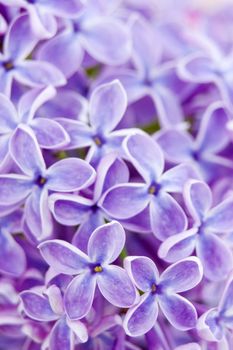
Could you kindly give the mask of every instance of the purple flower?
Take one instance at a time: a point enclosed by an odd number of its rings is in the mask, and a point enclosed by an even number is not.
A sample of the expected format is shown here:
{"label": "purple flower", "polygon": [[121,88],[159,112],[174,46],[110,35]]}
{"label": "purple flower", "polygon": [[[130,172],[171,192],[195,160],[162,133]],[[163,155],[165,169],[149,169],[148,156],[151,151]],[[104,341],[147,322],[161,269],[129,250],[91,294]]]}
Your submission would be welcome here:
{"label": "purple flower", "polygon": [[136,291],[125,270],[118,266],[110,264],[117,259],[124,246],[125,240],[125,234],[121,225],[117,222],[113,222],[108,224],[101,226],[94,231],[91,236],[88,243],[88,255],[84,253],[74,246],[62,240],[52,240],[43,242],[39,246],[42,255],[48,264],[58,273],[63,273],[69,275],[76,275],[68,286],[65,292],[64,303],[65,310],[71,320],[80,319],[87,315],[92,305],[97,284],[102,295],[112,304],[118,307],[128,307],[133,305],[136,299],[137,295]]}
{"label": "purple flower", "polygon": [[23,305],[23,309],[28,317],[41,322],[47,322],[56,321],[48,336],[47,341],[50,350],[69,350],[74,349],[74,342],[73,337],[75,336],[79,342],[86,342],[88,338],[87,330],[84,324],[77,320],[73,321],[66,317],[63,306],[63,298],[60,289],[55,285],[51,285],[43,294],[33,290],[23,291],[20,295]]}
{"label": "purple flower", "polygon": [[169,170],[163,173],[164,167],[164,159],[163,154],[160,148],[152,138],[145,134],[135,134],[127,137],[124,142],[124,147],[127,157],[142,177],[144,182],[119,184],[112,187],[104,194],[100,201],[101,206],[109,216],[115,219],[127,219],[136,215],[143,211],[149,205],[151,228],[156,237],[163,241],[169,236],[182,231],[187,227],[187,220],[184,211],[178,203],[168,192],[182,192],[184,184],[190,177],[194,178],[197,176],[192,167],[185,164],[180,165]]}
{"label": "purple flower", "polygon": [[194,288],[201,280],[203,274],[201,262],[195,257],[191,257],[180,261],[168,267],[160,276],[156,266],[152,260],[146,257],[126,257],[124,265],[134,283],[143,293],[138,304],[129,309],[125,317],[124,326],[126,333],[131,336],[138,336],[144,334],[150,330],[154,325],[158,316],[158,305],[169,322],[176,328],[184,331],[196,327],[197,314],[193,305],[185,298],[177,294]]}
{"label": "purple flower", "polygon": [[0,93],[0,121],[1,125],[0,127],[1,133],[0,140],[1,144],[0,157],[0,162],[1,168],[8,166],[9,160],[9,142],[14,132],[19,124],[24,124],[29,125],[36,137],[39,143],[42,148],[53,149],[61,148],[63,146],[69,143],[69,136],[60,124],[56,121],[45,117],[35,118],[35,115],[40,106],[55,95],[55,89],[51,86],[44,89],[37,89],[31,90],[22,96],[19,101],[17,110],[11,101],[7,97]]}
{"label": "purple flower", "polygon": [[218,281],[226,278],[232,268],[233,257],[230,249],[221,237],[221,235],[232,231],[233,219],[232,213],[233,209],[233,197],[230,196],[216,206],[211,209],[212,199],[211,191],[207,184],[200,181],[190,180],[185,186],[184,193],[184,197],[187,208],[194,222],[192,227],[188,230],[175,235],[169,238],[161,244],[159,251],[159,256],[168,261],[173,262],[190,255],[196,248],[196,253],[203,265],[205,277],[213,281]]}
{"label": "purple flower", "polygon": [[11,156],[17,166],[21,169],[22,174],[8,174],[0,175],[0,205],[5,206],[19,206],[25,202],[25,216],[24,214],[25,229],[29,229],[33,237],[39,240],[44,238],[51,234],[52,228],[52,224],[51,215],[48,208],[48,191],[71,192],[88,186],[94,181],[95,173],[94,169],[83,160],[75,158],[68,158],[60,161],[54,164],[47,169],[40,149],[36,139],[33,133],[29,127],[25,125],[19,125],[11,139],[9,147]]}
{"label": "purple flower", "polygon": [[210,309],[201,316],[198,321],[197,328],[200,336],[204,339],[208,341],[219,342],[219,348],[226,349],[230,349],[230,344],[228,344],[227,335],[231,333],[233,328],[233,275],[231,274],[228,279],[223,293],[220,301],[218,307]]}
{"label": "purple flower", "polygon": [[221,102],[216,102],[208,106],[201,120],[197,135],[195,139],[186,131],[168,129],[170,130],[163,130],[155,134],[155,138],[163,150],[166,159],[174,164],[179,164],[183,162],[189,162],[199,170],[202,176],[208,181],[209,181],[216,176],[216,171],[224,167],[233,168],[233,162],[229,159],[222,157],[224,156],[217,155],[225,148],[229,141],[229,136],[226,127],[229,117],[229,112],[225,105]]}
{"label": "purple flower", "polygon": [[13,19],[4,38],[3,47],[3,52],[0,56],[0,92],[2,92],[9,96],[11,95],[12,82],[15,80],[24,85],[32,87],[43,87],[49,85],[59,86],[65,84],[65,79],[63,75],[53,64],[43,61],[26,59],[31,53],[39,40],[31,32],[27,14],[23,14]]}
{"label": "purple flower", "polygon": [[106,215],[100,207],[99,209],[97,202],[104,191],[115,184],[127,181],[129,177],[129,172],[125,163],[121,160],[116,158],[114,154],[108,154],[101,160],[97,170],[97,175],[93,190],[93,194],[91,199],[85,197],[80,194],[79,195],[61,194],[54,194],[49,197],[49,206],[55,219],[61,224],[69,226],[80,225],[72,240],[73,244],[86,253],[87,249],[88,241],[92,232],[99,226],[103,225],[105,223]]}
{"label": "purple flower", "polygon": [[125,112],[127,105],[127,99],[125,91],[120,82],[115,80],[110,83],[101,85],[94,90],[90,98],[89,111],[89,118],[90,126],[82,122],[69,119],[59,118],[57,120],[64,128],[70,136],[71,141],[65,149],[73,149],[91,146],[87,155],[86,160],[92,164],[97,165],[100,159],[106,154],[111,152],[120,153],[121,144],[125,136],[131,132],[132,129],[114,130],[121,120]]}
{"label": "purple flower", "polygon": [[24,9],[28,12],[30,19],[30,25],[35,35],[39,38],[49,38],[55,35],[57,30],[57,23],[54,17],[55,16],[68,18],[77,16],[82,8],[82,4],[80,0],[48,0],[50,1],[42,0],[1,0],[1,2],[7,6],[16,6]]}
{"label": "purple flower", "polygon": [[56,36],[44,44],[39,51],[38,56],[40,59],[45,60],[54,64],[63,72],[66,77],[72,76],[79,68],[84,56],[85,51],[96,60],[103,63],[111,65],[118,65],[124,63],[129,59],[131,52],[131,40],[127,26],[117,18],[108,14],[99,11],[98,4],[94,6],[90,6],[86,5],[86,7],[79,17],[78,17],[66,25],[68,26]]}

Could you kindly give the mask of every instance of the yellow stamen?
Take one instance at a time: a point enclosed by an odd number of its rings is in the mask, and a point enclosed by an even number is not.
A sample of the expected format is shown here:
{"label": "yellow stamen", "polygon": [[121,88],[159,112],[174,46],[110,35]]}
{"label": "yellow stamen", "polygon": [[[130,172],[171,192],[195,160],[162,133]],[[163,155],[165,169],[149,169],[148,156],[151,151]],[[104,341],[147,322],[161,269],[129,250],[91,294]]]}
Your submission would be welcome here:
{"label": "yellow stamen", "polygon": [[10,62],[5,62],[4,64],[4,68],[7,70],[9,70],[13,68],[14,67],[12,62],[8,61]]}
{"label": "yellow stamen", "polygon": [[155,293],[157,288],[155,284],[152,284],[151,290],[154,294]]}
{"label": "yellow stamen", "polygon": [[97,272],[102,272],[103,270],[103,268],[102,267],[98,265],[99,266],[97,266],[94,268],[94,272],[99,273]]}
{"label": "yellow stamen", "polygon": [[148,190],[149,194],[155,194],[156,190],[156,186],[155,185],[151,185]]}
{"label": "yellow stamen", "polygon": [[46,182],[46,178],[41,177],[39,181],[40,186],[41,185],[44,185]]}
{"label": "yellow stamen", "polygon": [[94,137],[94,141],[97,146],[101,146],[102,144],[102,143],[99,137]]}

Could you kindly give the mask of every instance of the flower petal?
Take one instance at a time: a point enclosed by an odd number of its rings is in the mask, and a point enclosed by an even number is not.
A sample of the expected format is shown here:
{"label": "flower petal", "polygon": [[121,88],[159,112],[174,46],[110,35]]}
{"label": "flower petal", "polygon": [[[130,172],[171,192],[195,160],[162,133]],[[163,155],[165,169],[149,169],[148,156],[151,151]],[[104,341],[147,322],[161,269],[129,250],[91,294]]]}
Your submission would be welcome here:
{"label": "flower petal", "polygon": [[159,273],[157,268],[155,264],[150,258],[142,256],[143,257],[137,256],[134,257],[132,256],[124,258],[124,267],[126,270],[131,279],[138,289],[145,292],[149,290],[151,290],[152,285],[158,283],[159,277]]}
{"label": "flower petal", "polygon": [[208,341],[214,342],[218,342],[222,339],[224,335],[224,331],[223,326],[220,322],[218,322],[219,315],[217,311],[217,309],[211,309],[209,310],[203,314],[201,316],[198,321],[197,326],[197,330],[200,337]]}
{"label": "flower petal", "polygon": [[54,313],[50,306],[48,298],[36,292],[32,291],[23,291],[20,295],[21,299],[23,303],[24,310],[27,315],[28,316],[35,320],[40,321],[51,321],[55,320],[59,317],[58,316],[54,314]]}
{"label": "flower petal", "polygon": [[70,320],[68,317],[66,321],[69,327],[75,334],[75,335],[81,343],[85,343],[88,339],[88,333],[87,328],[84,323],[83,323],[78,320]]}
{"label": "flower petal", "polygon": [[77,320],[82,318],[87,315],[91,308],[93,302],[96,285],[96,279],[95,275],[91,275],[90,273],[84,273],[74,278],[70,283],[67,288],[65,292],[64,300],[64,304],[66,312],[71,320]]}
{"label": "flower petal", "polygon": [[185,203],[190,213],[196,222],[200,224],[208,211],[210,209],[212,202],[212,196],[211,191],[207,184],[201,181],[194,180],[190,180],[185,184],[184,191],[184,197]]}
{"label": "flower petal", "polygon": [[92,94],[90,100],[90,122],[92,126],[95,130],[97,134],[100,133],[107,134],[111,132],[118,124],[122,118],[127,106],[127,100],[126,93],[122,85],[117,79],[109,83],[103,84],[96,88]]}
{"label": "flower petal", "polygon": [[66,241],[60,240],[54,239],[56,240],[49,240],[44,242],[40,244],[38,248],[39,248],[42,255],[45,260],[53,269],[59,273],[62,273],[70,275],[74,275],[84,271],[84,270],[89,262],[88,257],[81,251],[77,248]]}
{"label": "flower petal", "polygon": [[49,2],[46,0],[38,0],[38,4],[42,6],[45,6],[47,11],[50,12],[56,16],[61,17],[66,17],[71,18],[74,16],[76,17],[79,13],[83,6],[81,1],[79,0],[69,0],[68,2],[63,0],[50,0]]}
{"label": "flower petal", "polygon": [[206,234],[201,233],[198,240],[196,249],[197,255],[201,260],[203,265],[205,277],[212,281],[219,281],[224,280],[232,269],[232,253],[230,249],[227,245],[222,239],[215,235],[210,233]]}
{"label": "flower petal", "polygon": [[38,141],[38,142],[42,148],[51,149],[55,149],[66,146],[69,142],[70,140],[69,136],[63,127],[56,121],[46,118],[37,118],[32,121],[31,121],[30,125],[33,130]]}
{"label": "flower petal", "polygon": [[151,227],[153,232],[158,239],[163,241],[170,236],[182,232],[186,229],[187,225],[187,219],[185,213],[181,207],[172,196],[165,192],[159,191],[158,196],[153,196],[150,203],[150,207]]}
{"label": "flower petal", "polygon": [[16,130],[13,135],[10,144],[10,153],[12,157],[15,162],[20,168],[24,173],[30,176],[43,173],[45,170],[45,164],[40,148],[36,139],[31,129],[27,126],[21,124]]}
{"label": "flower petal", "polygon": [[196,244],[196,236],[198,229],[196,228],[192,228],[189,230],[185,231],[181,233],[179,233],[167,238],[160,246],[158,252],[158,256],[162,259],[169,262],[175,262],[182,259],[187,257],[187,256],[191,255],[195,248]]}
{"label": "flower petal", "polygon": [[161,275],[160,279],[160,283],[169,291],[177,293],[183,292],[191,289],[195,287],[201,280],[203,276],[203,270],[202,265],[199,259],[195,257],[192,257],[181,260],[174,264],[169,266]]}
{"label": "flower petal", "polygon": [[132,163],[144,179],[149,183],[157,180],[161,176],[164,166],[164,160],[162,152],[160,148],[157,144],[149,135],[145,134],[141,134],[137,134],[131,135],[126,138],[124,142],[124,147],[127,155]]}
{"label": "flower petal", "polygon": [[18,123],[18,118],[16,110],[14,106],[8,97],[2,94],[0,94],[0,123],[1,121],[0,130],[1,134],[3,134],[11,132],[15,129]]}
{"label": "flower petal", "polygon": [[221,233],[232,232],[233,222],[233,197],[228,197],[227,199],[222,202],[218,205],[211,209],[206,217],[205,224],[208,229],[212,231],[210,232]]}
{"label": "flower petal", "polygon": [[137,292],[130,279],[126,271],[122,268],[118,266],[110,265],[112,266],[104,267],[102,272],[97,273],[97,283],[101,293],[109,302],[115,306],[120,307],[129,307],[133,305],[136,300],[137,296]]}
{"label": "flower petal", "polygon": [[134,216],[142,211],[148,205],[149,201],[149,197],[147,193],[147,190],[143,184],[130,183],[124,184],[116,185],[109,189],[103,196],[100,200],[99,205],[107,214],[116,219],[126,219]]}
{"label": "flower petal", "polygon": [[228,317],[232,317],[233,315],[233,274],[231,273],[228,279],[221,299],[219,305],[219,311],[224,314],[224,316]]}
{"label": "flower petal", "polygon": [[109,264],[116,260],[124,247],[125,241],[125,232],[121,224],[116,221],[112,221],[112,222],[97,228],[92,234],[89,240],[88,245],[88,255],[92,261],[101,264]]}
{"label": "flower petal", "polygon": [[195,328],[197,320],[197,313],[194,307],[188,300],[181,296],[176,294],[171,294],[169,295],[163,294],[159,296],[158,301],[162,311],[167,319],[171,323],[173,327],[182,331],[185,331],[190,329]]}
{"label": "flower petal", "polygon": [[72,226],[77,225],[82,223],[88,215],[89,212],[93,203],[92,201],[83,197],[77,195],[63,194],[52,194],[49,199],[49,205],[51,212],[52,210],[53,215],[58,222],[64,225]]}
{"label": "flower petal", "polygon": [[88,186],[93,183],[95,176],[95,170],[85,161],[81,159],[73,158],[68,158],[59,161],[52,165],[47,171],[47,183],[48,188],[54,191],[64,192],[75,191],[79,190]]}
{"label": "flower petal", "polygon": [[8,174],[6,175],[0,175],[0,204],[5,206],[9,206],[20,202],[26,199],[29,194],[31,193],[33,185],[32,181],[25,176],[16,174]]}
{"label": "flower petal", "polygon": [[52,350],[68,350],[72,349],[74,342],[74,336],[70,328],[67,324],[65,318],[61,318],[63,319],[58,320],[53,327],[49,335],[49,349]]}
{"label": "flower petal", "polygon": [[133,337],[136,336],[141,336],[148,332],[154,325],[157,319],[158,313],[158,305],[155,297],[151,294],[146,293],[140,298],[140,302],[138,304],[127,311],[123,324],[126,334]]}
{"label": "flower petal", "polygon": [[65,129],[69,136],[70,140],[69,144],[65,147],[66,150],[80,148],[86,147],[90,146],[93,142],[93,132],[91,128],[83,122],[70,119],[66,118],[56,118],[57,122]]}

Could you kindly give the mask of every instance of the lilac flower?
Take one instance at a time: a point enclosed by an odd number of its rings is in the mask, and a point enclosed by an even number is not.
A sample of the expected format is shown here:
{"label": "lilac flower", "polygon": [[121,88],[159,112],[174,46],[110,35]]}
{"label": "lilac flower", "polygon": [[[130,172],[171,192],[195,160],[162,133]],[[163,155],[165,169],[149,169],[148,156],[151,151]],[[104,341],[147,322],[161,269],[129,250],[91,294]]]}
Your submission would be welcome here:
{"label": "lilac flower", "polygon": [[110,83],[101,85],[94,90],[90,98],[89,111],[89,116],[90,126],[82,122],[62,118],[58,118],[57,121],[62,125],[69,135],[71,140],[66,149],[73,149],[91,146],[87,155],[86,160],[92,164],[97,165],[101,157],[108,153],[112,152],[119,153],[121,144],[124,137],[130,133],[131,129],[126,129],[113,131],[122,119],[127,106],[127,100],[125,91],[119,81],[115,80]]}
{"label": "lilac flower", "polygon": [[124,63],[129,59],[131,52],[131,40],[127,26],[118,19],[103,12],[100,13],[98,3],[90,7],[86,6],[86,9],[74,20],[67,24],[67,27],[56,36],[45,43],[39,51],[38,56],[40,59],[45,60],[54,64],[63,72],[66,77],[72,76],[78,69],[83,59],[85,51],[96,60],[103,63],[111,65],[118,65]]}
{"label": "lilac flower", "polygon": [[182,192],[184,183],[191,177],[195,179],[196,175],[192,168],[184,164],[180,165],[169,170],[163,174],[164,166],[164,161],[163,154],[160,148],[152,138],[145,134],[135,134],[127,137],[124,142],[124,148],[128,158],[142,177],[144,182],[119,184],[112,187],[104,194],[100,201],[101,206],[109,216],[118,219],[127,219],[140,213],[149,205],[151,228],[156,237],[163,240],[173,234],[183,231],[187,226],[187,220],[184,211],[178,203],[168,192]]}
{"label": "lilac flower", "polygon": [[[160,41],[152,27],[140,16],[133,16],[131,23],[131,28],[133,44],[134,48],[132,58],[136,70],[123,68],[114,72],[114,70],[106,74],[107,78],[113,76],[118,78],[121,82],[126,90],[129,102],[130,103],[137,101],[146,96],[150,96],[154,103],[156,109],[160,124],[165,127],[182,123],[184,118],[179,99],[173,91],[173,87],[177,88],[178,80],[175,76],[175,71],[176,65],[172,62],[161,64],[161,57],[162,55]],[[151,43],[156,42],[156,49]]]}
{"label": "lilac flower", "polygon": [[0,244],[1,248],[0,253],[0,269],[1,273],[11,276],[20,276],[25,271],[26,267],[26,259],[25,252],[17,241],[13,238],[11,234],[14,233],[20,232],[22,217],[22,211],[18,210],[1,218],[0,219]]}
{"label": "lilac flower", "polygon": [[218,307],[210,309],[201,316],[198,321],[197,329],[199,333],[202,338],[208,341],[219,342],[219,349],[230,349],[227,338],[228,333],[232,332],[233,326],[233,310],[232,306],[233,302],[233,275],[231,274],[227,281],[223,294],[219,303]]}
{"label": "lilac flower", "polygon": [[8,174],[0,175],[0,205],[5,206],[11,206],[20,205],[25,202],[25,213],[24,220],[26,227],[31,233],[33,237],[39,240],[44,238],[51,234],[52,228],[52,224],[51,215],[48,208],[48,191],[71,192],[86,187],[92,183],[95,176],[95,172],[93,168],[83,160],[74,158],[70,158],[62,160],[54,164],[47,169],[41,152],[39,146],[33,133],[30,128],[25,125],[19,125],[11,139],[9,147],[11,156],[23,174]]}
{"label": "lilac flower", "polygon": [[233,207],[233,197],[230,196],[216,206],[211,209],[212,199],[211,191],[206,183],[199,181],[191,180],[185,185],[184,196],[187,208],[194,222],[192,227],[188,230],[180,233],[169,238],[161,244],[159,251],[159,256],[168,261],[173,262],[190,255],[195,250],[203,265],[205,277],[213,281],[218,281],[226,278],[232,268],[232,252],[221,237],[222,234],[232,231],[233,219],[232,213]]}
{"label": "lilac flower", "polygon": [[129,173],[127,166],[122,160],[116,158],[114,154],[109,154],[102,159],[97,169],[97,175],[93,191],[93,198],[91,199],[85,197],[80,194],[76,195],[64,194],[52,194],[49,199],[49,206],[56,220],[61,224],[69,226],[80,225],[73,238],[72,243],[84,252],[87,252],[88,241],[92,232],[98,227],[104,224],[106,219],[108,219],[102,209],[98,207],[98,201],[103,192],[108,188],[117,183],[128,181]]}
{"label": "lilac flower", "polygon": [[232,97],[232,53],[225,53],[211,38],[204,35],[197,35],[196,38],[197,41],[202,48],[202,50],[199,49],[197,52],[192,53],[181,59],[178,65],[178,73],[181,79],[188,81],[200,84],[212,83],[216,85],[220,93],[223,100],[230,106],[233,106],[231,101]]}
{"label": "lilac flower", "polygon": [[21,299],[23,303],[23,309],[27,316],[37,321],[47,322],[56,321],[50,333],[49,334],[47,342],[48,342],[50,350],[57,350],[61,349],[68,350],[74,349],[74,342],[73,337],[76,336],[79,342],[86,342],[88,338],[87,330],[84,324],[80,321],[72,321],[65,315],[63,305],[63,300],[62,295],[60,289],[56,285],[52,285],[46,290],[45,290],[43,294],[33,290],[23,291],[20,295]]}
{"label": "lilac flower", "polygon": [[0,92],[2,92],[9,96],[11,93],[12,81],[15,80],[24,85],[35,87],[41,87],[49,85],[59,86],[65,84],[65,79],[62,73],[52,64],[44,61],[32,60],[26,59],[37,44],[38,40],[33,34],[30,29],[28,18],[27,14],[22,14],[14,19],[10,25],[4,38],[3,47],[3,52],[0,56]]}
{"label": "lilac flower", "polygon": [[117,258],[124,247],[125,239],[125,234],[121,225],[115,221],[111,223],[101,226],[94,231],[91,236],[88,243],[88,255],[78,249],[65,241],[59,240],[52,240],[41,243],[39,247],[43,257],[50,266],[58,273],[62,273],[70,275],[76,275],[68,286],[65,292],[64,303],[65,310],[71,320],[75,320],[80,319],[87,315],[92,305],[97,284],[102,295],[112,304],[118,307],[128,307],[133,305],[137,296],[136,291],[125,270],[120,267],[115,265],[111,265]]}
{"label": "lilac flower", "polygon": [[1,169],[8,165],[9,161],[9,142],[14,132],[19,124],[24,124],[29,125],[37,138],[37,140],[42,148],[53,149],[60,148],[69,143],[69,136],[59,123],[54,120],[45,117],[35,118],[35,114],[40,106],[49,99],[53,97],[55,93],[55,89],[51,86],[44,89],[37,89],[31,90],[22,96],[19,102],[17,111],[13,104],[7,97],[0,93],[0,121],[1,125],[0,128],[1,132],[0,141],[1,143],[0,160]]}
{"label": "lilac flower", "polygon": [[168,129],[170,130],[163,130],[157,134],[155,134],[155,138],[164,151],[165,158],[170,162],[177,164],[184,162],[191,162],[201,173],[206,180],[211,180],[213,176],[216,176],[216,171],[220,168],[224,167],[233,168],[233,164],[232,161],[217,154],[225,148],[229,141],[229,136],[226,127],[229,117],[229,112],[224,104],[220,102],[215,102],[207,108],[202,118],[197,135],[195,139],[186,131]]}
{"label": "lilac flower", "polygon": [[197,314],[193,305],[186,299],[178,294],[193,288],[201,281],[203,273],[200,261],[195,257],[191,257],[180,261],[168,267],[160,276],[156,266],[153,261],[146,257],[139,257],[126,257],[124,265],[134,283],[144,294],[140,297],[140,301],[127,312],[124,322],[124,327],[127,334],[131,336],[137,336],[147,333],[154,325],[158,315],[158,305],[169,322],[176,328],[184,331],[196,327]]}
{"label": "lilac flower", "polygon": [[54,17],[55,16],[68,18],[77,16],[82,8],[82,4],[80,0],[51,0],[47,1],[43,0],[0,0],[0,2],[8,6],[16,6],[24,9],[28,12],[30,19],[30,24],[33,31],[35,35],[39,38],[47,39],[55,35],[57,30],[57,23]]}

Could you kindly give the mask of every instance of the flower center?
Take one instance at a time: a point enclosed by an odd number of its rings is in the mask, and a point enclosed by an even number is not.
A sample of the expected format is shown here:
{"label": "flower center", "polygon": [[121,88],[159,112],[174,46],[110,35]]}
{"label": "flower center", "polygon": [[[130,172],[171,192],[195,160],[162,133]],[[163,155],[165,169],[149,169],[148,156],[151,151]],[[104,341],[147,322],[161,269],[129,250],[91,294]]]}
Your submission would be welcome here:
{"label": "flower center", "polygon": [[3,67],[4,67],[6,71],[8,71],[14,68],[14,66],[12,62],[13,61],[7,61],[3,63]]}
{"label": "flower center", "polygon": [[94,268],[94,272],[97,273],[99,273],[103,271],[103,269],[101,265],[96,265]]}
{"label": "flower center", "polygon": [[158,193],[159,189],[159,185],[155,183],[153,183],[149,186],[148,191],[148,193],[152,195],[156,195]]}
{"label": "flower center", "polygon": [[95,143],[97,147],[101,147],[104,143],[104,139],[100,136],[99,135],[95,135],[93,138],[93,140]]}
{"label": "flower center", "polygon": [[40,187],[44,187],[42,186],[46,183],[47,179],[40,175],[39,175],[37,179],[36,180],[36,184]]}
{"label": "flower center", "polygon": [[157,289],[157,287],[155,283],[153,283],[151,287],[151,291],[154,295],[156,293]]}

